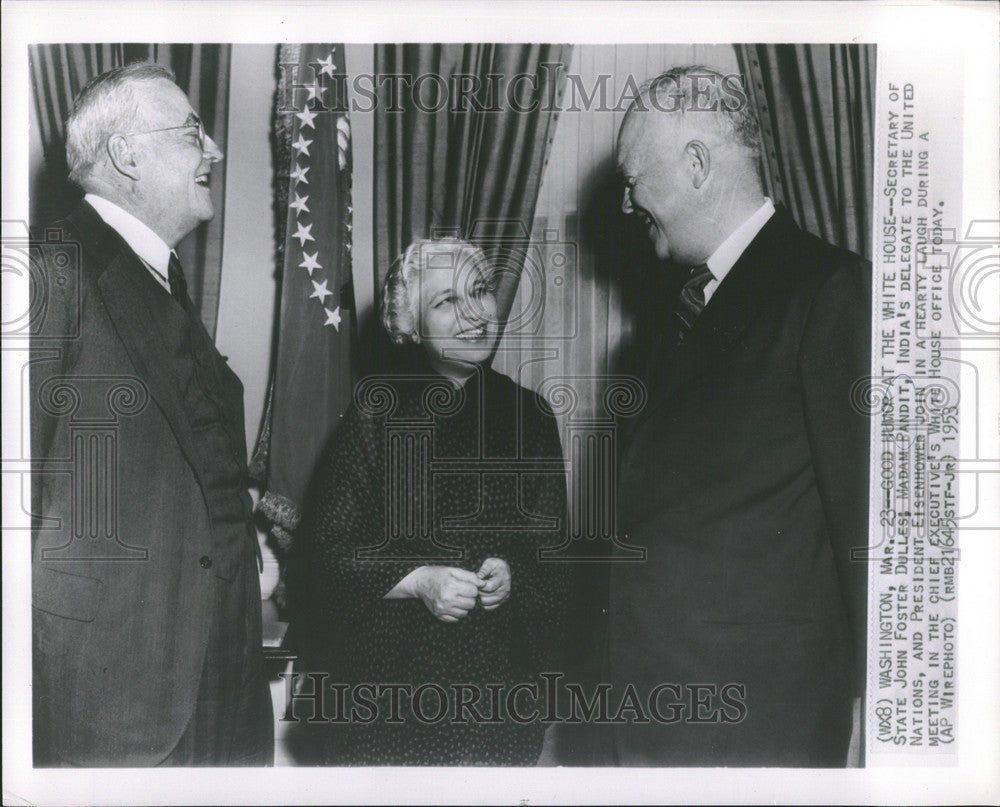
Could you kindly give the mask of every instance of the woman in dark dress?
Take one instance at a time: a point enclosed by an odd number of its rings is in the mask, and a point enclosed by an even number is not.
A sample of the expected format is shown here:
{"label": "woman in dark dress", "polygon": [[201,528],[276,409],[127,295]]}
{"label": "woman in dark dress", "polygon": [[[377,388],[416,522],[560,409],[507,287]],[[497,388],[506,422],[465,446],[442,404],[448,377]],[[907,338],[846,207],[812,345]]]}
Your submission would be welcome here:
{"label": "woman in dark dress", "polygon": [[329,764],[408,765],[534,765],[543,740],[546,683],[538,674],[560,670],[568,583],[565,565],[539,560],[539,548],[561,545],[566,520],[565,477],[556,421],[544,400],[487,367],[498,333],[490,269],[481,250],[456,239],[415,242],[391,268],[383,297],[383,323],[393,340],[418,356],[405,373],[364,379],[314,475],[290,568],[289,592],[297,606],[294,633],[306,670],[329,672],[324,695],[326,721],[319,731]]}

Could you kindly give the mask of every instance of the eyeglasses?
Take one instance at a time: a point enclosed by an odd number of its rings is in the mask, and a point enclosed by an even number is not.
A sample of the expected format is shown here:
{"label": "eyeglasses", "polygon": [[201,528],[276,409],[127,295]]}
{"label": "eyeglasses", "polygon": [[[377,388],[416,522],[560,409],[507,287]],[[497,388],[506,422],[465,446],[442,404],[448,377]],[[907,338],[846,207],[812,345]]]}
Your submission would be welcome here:
{"label": "eyeglasses", "polygon": [[202,120],[198,119],[196,121],[175,126],[137,132],[123,133],[129,136],[133,136],[150,134],[168,131],[197,128],[197,137],[199,148],[204,152],[207,136]]}

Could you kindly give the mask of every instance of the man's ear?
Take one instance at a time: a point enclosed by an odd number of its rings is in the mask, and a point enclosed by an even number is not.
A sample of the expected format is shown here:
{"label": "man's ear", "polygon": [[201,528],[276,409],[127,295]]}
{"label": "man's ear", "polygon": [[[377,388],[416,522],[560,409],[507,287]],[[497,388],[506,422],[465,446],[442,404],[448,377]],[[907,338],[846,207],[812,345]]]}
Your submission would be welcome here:
{"label": "man's ear", "polygon": [[711,169],[711,161],[709,149],[704,143],[698,140],[692,140],[685,146],[685,158],[691,175],[693,187],[698,190],[707,179]]}
{"label": "man's ear", "polygon": [[110,161],[117,171],[135,181],[139,180],[139,170],[134,152],[125,136],[120,134],[113,134],[107,142],[107,150]]}

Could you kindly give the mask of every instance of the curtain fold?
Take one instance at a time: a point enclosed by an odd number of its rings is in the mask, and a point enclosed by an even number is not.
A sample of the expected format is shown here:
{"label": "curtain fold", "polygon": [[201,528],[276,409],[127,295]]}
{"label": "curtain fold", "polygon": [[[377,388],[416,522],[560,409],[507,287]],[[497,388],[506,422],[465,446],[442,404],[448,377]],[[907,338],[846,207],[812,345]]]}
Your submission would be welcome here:
{"label": "curtain fold", "polygon": [[[90,79],[111,68],[139,60],[153,61],[174,70],[179,87],[186,92],[194,109],[198,111],[212,137],[225,153],[227,140],[230,46],[214,44],[43,44],[29,46],[29,65],[32,89],[31,112],[32,127],[29,135],[30,171],[30,218],[33,226],[43,225],[67,215],[83,195],[67,179],[64,136],[64,125],[76,95]],[[215,212],[213,220],[201,225],[178,246],[177,251],[185,270],[190,294],[209,332],[214,335],[217,317],[222,260],[222,229],[225,175],[224,165],[213,173],[211,191]]]}
{"label": "curtain fold", "polygon": [[766,192],[777,202],[785,204],[801,227],[833,243],[871,259],[871,205],[873,174],[872,151],[876,54],[875,45],[819,44],[793,45],[737,45],[737,54],[747,82],[748,94],[761,122],[763,152],[761,166]]}
{"label": "curtain fold", "polygon": [[[529,241],[546,151],[555,129],[556,114],[546,100],[558,93],[573,48],[566,45],[480,43],[376,45],[375,62],[379,101],[375,121],[375,193],[376,289],[380,289],[392,260],[414,239],[449,234],[477,242],[491,258],[500,258],[499,311],[505,316],[513,299],[522,265],[518,257]],[[469,88],[469,102],[456,110],[456,87]],[[382,79],[393,74],[406,77],[395,85]]]}

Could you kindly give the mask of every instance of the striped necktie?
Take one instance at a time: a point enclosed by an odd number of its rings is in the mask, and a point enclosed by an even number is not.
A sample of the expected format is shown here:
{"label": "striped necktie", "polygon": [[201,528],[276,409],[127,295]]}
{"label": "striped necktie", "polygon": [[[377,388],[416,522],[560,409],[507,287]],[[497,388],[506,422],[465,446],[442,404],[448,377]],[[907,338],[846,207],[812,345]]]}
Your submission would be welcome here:
{"label": "striped necktie", "polygon": [[701,264],[691,269],[690,275],[679,296],[675,312],[679,320],[678,327],[677,344],[682,344],[690,331],[696,318],[700,315],[706,304],[704,291],[705,286],[714,278],[706,264]]}
{"label": "striped necktie", "polygon": [[183,307],[187,296],[187,285],[180,262],[176,254],[171,251],[168,267],[168,280],[171,294]]}

